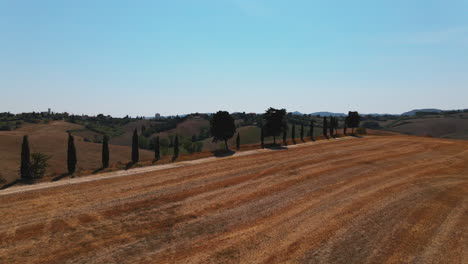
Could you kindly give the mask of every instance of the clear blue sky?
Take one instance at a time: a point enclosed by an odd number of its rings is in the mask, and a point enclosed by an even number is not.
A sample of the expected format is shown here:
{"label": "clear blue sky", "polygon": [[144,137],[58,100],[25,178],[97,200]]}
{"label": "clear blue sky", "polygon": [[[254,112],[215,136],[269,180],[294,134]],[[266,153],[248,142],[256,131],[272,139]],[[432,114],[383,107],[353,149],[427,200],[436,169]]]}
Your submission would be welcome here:
{"label": "clear blue sky", "polygon": [[326,111],[341,112],[356,110],[365,113],[398,113],[416,108],[431,107],[446,109],[468,108],[468,1],[394,0],[330,1],[238,0],[96,1],[0,0],[0,111],[17,112],[52,109],[74,113],[123,115],[179,114],[193,112],[213,112],[218,110],[260,112],[270,106],[305,112]]}

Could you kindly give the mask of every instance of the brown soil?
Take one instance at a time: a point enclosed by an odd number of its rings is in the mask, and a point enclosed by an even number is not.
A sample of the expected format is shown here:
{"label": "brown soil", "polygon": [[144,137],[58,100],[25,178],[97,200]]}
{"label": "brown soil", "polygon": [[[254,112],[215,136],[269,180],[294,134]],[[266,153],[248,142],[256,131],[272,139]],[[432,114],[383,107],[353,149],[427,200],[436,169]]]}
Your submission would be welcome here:
{"label": "brown soil", "polygon": [[197,164],[121,177],[104,179],[10,194],[0,191],[0,263],[468,263],[468,142],[463,141],[403,136],[375,136],[355,139],[321,141],[301,147],[215,159]]}

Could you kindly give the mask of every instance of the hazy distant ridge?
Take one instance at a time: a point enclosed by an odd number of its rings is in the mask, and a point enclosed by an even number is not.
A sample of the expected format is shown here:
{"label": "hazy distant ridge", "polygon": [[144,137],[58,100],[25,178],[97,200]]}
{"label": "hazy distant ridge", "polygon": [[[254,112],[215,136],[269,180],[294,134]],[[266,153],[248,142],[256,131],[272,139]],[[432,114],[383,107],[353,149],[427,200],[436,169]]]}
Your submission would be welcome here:
{"label": "hazy distant ridge", "polygon": [[443,110],[431,108],[427,108],[425,109],[416,109],[406,112],[402,113],[401,115],[405,116],[416,115],[417,112],[430,112],[439,113],[443,111]]}

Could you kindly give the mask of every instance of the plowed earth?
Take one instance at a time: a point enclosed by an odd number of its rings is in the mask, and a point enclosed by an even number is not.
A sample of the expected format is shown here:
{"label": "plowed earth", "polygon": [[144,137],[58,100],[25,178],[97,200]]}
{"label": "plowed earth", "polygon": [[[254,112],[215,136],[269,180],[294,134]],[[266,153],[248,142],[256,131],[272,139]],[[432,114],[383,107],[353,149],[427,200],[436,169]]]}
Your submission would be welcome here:
{"label": "plowed earth", "polygon": [[453,263],[468,263],[468,143],[463,141],[403,136],[381,136],[313,143],[307,146],[218,159],[187,166],[120,177],[15,193],[0,193],[0,263]]}

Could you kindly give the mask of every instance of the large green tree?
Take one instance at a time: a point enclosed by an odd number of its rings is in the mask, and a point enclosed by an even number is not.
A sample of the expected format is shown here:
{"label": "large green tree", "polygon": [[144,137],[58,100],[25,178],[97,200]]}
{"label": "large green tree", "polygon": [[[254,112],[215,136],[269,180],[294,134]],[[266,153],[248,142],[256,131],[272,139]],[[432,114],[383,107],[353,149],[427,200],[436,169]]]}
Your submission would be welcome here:
{"label": "large green tree", "polygon": [[281,135],[282,132],[286,129],[287,125],[285,117],[286,115],[286,109],[277,109],[269,107],[271,108],[267,109],[264,115],[265,123],[265,136],[272,136],[274,140],[274,144],[276,144],[276,137]]}
{"label": "large green tree", "polygon": [[139,160],[139,140],[137,130],[135,127],[132,139],[132,154],[131,152],[132,163],[137,164]]}
{"label": "large green tree", "polygon": [[74,137],[69,133],[68,141],[67,158],[67,166],[69,174],[73,174],[76,170],[77,158],[76,154],[76,150],[74,142]]}
{"label": "large green tree", "polygon": [[26,180],[31,178],[31,170],[30,151],[28,137],[26,134],[23,138],[22,146],[21,151],[21,164],[20,171],[21,179]]}
{"label": "large green tree", "polygon": [[227,141],[235,135],[236,129],[234,118],[226,111],[218,111],[212,118],[210,121],[210,127],[211,133],[214,142],[220,141],[224,141],[226,150],[229,150],[228,146]]}
{"label": "large green tree", "polygon": [[352,128],[352,134],[354,134],[354,129],[358,127],[360,122],[361,117],[357,111],[349,111],[347,118],[347,126],[350,128]]}

